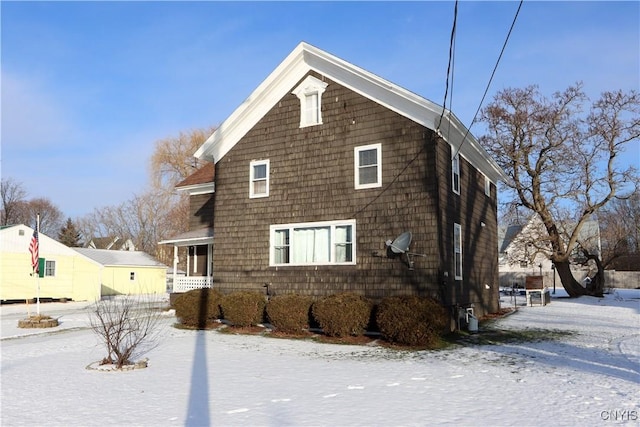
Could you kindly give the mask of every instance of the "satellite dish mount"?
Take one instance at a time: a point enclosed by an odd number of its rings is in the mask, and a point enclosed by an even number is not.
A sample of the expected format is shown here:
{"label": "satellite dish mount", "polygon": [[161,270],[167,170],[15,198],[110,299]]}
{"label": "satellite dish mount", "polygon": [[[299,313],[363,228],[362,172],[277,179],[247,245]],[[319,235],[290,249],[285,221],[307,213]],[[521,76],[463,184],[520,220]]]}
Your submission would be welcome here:
{"label": "satellite dish mount", "polygon": [[395,258],[400,257],[404,254],[406,258],[406,263],[410,270],[414,270],[414,262],[412,258],[413,256],[426,257],[426,254],[420,254],[409,252],[409,248],[411,243],[412,237],[412,233],[408,231],[403,233],[393,240],[387,240],[385,243],[387,247],[387,256],[390,258]]}

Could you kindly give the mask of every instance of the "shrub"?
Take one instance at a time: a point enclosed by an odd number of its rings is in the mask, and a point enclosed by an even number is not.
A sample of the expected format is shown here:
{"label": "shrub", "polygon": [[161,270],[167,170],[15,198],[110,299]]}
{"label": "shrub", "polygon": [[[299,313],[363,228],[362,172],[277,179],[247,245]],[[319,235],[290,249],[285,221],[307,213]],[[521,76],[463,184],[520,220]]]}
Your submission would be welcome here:
{"label": "shrub", "polygon": [[366,298],[360,295],[352,293],[341,293],[326,297],[316,302],[312,306],[312,314],[322,329],[325,335],[335,337],[339,337],[351,335],[356,336],[363,334],[369,322],[373,304]]}
{"label": "shrub", "polygon": [[123,296],[111,299],[98,301],[93,305],[89,307],[89,321],[91,328],[105,346],[107,356],[103,358],[102,364],[114,364],[119,370],[125,365],[133,364],[133,359],[142,355],[154,348],[158,344],[161,328],[161,313],[157,308],[152,300],[142,296]]}
{"label": "shrub", "polygon": [[202,329],[206,328],[207,324],[221,317],[220,305],[222,298],[222,294],[218,289],[203,288],[189,291],[176,297],[173,305],[176,311],[176,316],[183,325]]}
{"label": "shrub", "polygon": [[313,302],[311,297],[307,296],[292,294],[284,294],[272,297],[266,306],[267,319],[274,326],[276,330],[289,333],[299,333],[304,329],[309,327],[310,311]]}
{"label": "shrub", "polygon": [[251,291],[238,291],[224,296],[221,303],[222,313],[224,319],[228,321],[234,326],[242,327],[258,325],[263,322],[266,301],[263,293]]}
{"label": "shrub", "polygon": [[389,342],[412,346],[433,346],[438,340],[448,323],[449,319],[445,308],[435,300],[431,298],[412,296],[399,296],[384,298],[377,308],[376,321],[383,338]]}

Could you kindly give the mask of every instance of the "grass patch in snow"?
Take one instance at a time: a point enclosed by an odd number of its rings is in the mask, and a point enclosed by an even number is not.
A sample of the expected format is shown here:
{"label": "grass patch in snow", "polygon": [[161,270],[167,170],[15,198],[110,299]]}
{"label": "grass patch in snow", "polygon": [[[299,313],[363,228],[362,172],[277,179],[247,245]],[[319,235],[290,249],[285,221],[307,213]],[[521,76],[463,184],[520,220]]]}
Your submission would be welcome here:
{"label": "grass patch in snow", "polygon": [[445,339],[452,344],[469,345],[499,345],[509,343],[535,342],[561,340],[574,334],[573,332],[554,329],[540,329],[536,328],[518,329],[496,329],[490,328],[481,330],[477,333],[472,334],[464,332],[460,332],[452,333]]}

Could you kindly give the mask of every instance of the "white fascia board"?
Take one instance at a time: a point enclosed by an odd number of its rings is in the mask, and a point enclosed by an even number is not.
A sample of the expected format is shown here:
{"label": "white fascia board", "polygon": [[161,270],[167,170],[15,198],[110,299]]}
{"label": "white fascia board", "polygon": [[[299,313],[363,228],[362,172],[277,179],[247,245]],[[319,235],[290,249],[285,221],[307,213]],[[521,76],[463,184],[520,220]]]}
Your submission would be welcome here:
{"label": "white fascia board", "polygon": [[291,88],[304,74],[308,68],[304,63],[303,58],[305,43],[300,43],[287,57],[248,97],[218,128],[203,144],[194,154],[194,156],[212,162],[218,162],[285,94],[289,92]]}
{"label": "white fascia board", "polygon": [[176,246],[198,245],[207,244],[213,244],[213,237],[196,237],[198,238],[174,239],[169,239],[158,242],[158,244],[172,244]]}
{"label": "white fascia board", "polygon": [[[430,129],[435,130],[443,112],[442,107],[430,101],[367,71],[318,50],[315,57],[310,57],[308,62],[314,71],[326,75],[338,83],[356,92],[405,117]],[[503,171],[481,146],[476,139],[459,120],[454,114],[447,110],[443,118],[443,124],[449,117],[451,121],[450,125],[453,132],[442,136],[451,146],[454,151],[460,149],[460,155],[488,177],[494,184],[498,181],[508,179]]]}
{"label": "white fascia board", "polygon": [[[359,67],[303,42],[298,45],[287,57],[217,129],[196,152],[193,156],[213,162],[219,161],[309,70],[314,70],[353,91],[429,129],[435,130],[442,114],[443,108],[432,102]],[[467,128],[449,111],[445,111],[447,118],[451,117],[451,124],[447,123],[453,131],[442,137],[456,150],[461,147],[459,154],[494,182],[508,179],[503,171],[481,146],[471,133],[467,134]]]}
{"label": "white fascia board", "polygon": [[175,191],[182,192],[186,192],[190,195],[210,194],[215,192],[215,182],[203,184],[196,184],[187,186],[177,187]]}

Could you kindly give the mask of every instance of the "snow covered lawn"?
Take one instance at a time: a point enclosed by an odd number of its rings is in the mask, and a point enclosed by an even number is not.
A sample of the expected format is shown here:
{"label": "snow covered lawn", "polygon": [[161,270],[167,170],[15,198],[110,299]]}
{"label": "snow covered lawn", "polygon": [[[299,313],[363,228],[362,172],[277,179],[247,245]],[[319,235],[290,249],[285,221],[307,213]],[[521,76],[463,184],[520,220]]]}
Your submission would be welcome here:
{"label": "snow covered lawn", "polygon": [[[191,331],[172,328],[175,318],[167,315],[160,345],[148,354],[149,368],[120,372],[87,371],[86,366],[104,357],[106,353],[88,327],[86,303],[42,303],[41,313],[60,318],[60,327],[43,330],[17,329],[17,321],[26,316],[26,306],[1,306],[1,426],[457,426],[564,426],[637,425],[640,418],[640,290],[620,290],[601,299],[586,296],[575,300],[557,297],[546,307],[519,307],[517,313],[498,320],[493,327],[515,330],[525,329],[567,331],[554,340],[457,347],[439,351],[402,352],[375,346],[351,346],[253,336],[230,335],[214,331]],[[509,305],[509,297],[503,297],[503,305]]]}

